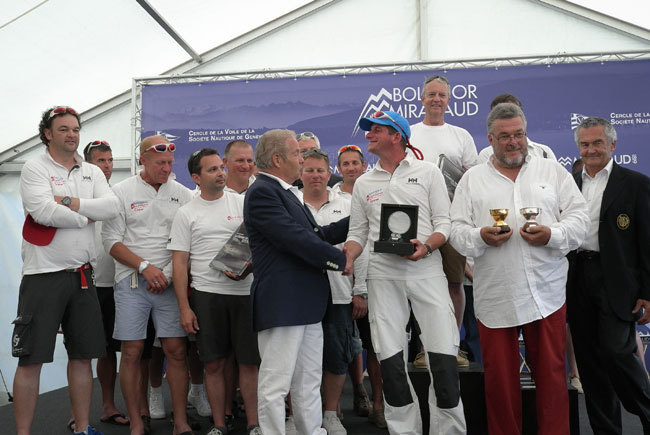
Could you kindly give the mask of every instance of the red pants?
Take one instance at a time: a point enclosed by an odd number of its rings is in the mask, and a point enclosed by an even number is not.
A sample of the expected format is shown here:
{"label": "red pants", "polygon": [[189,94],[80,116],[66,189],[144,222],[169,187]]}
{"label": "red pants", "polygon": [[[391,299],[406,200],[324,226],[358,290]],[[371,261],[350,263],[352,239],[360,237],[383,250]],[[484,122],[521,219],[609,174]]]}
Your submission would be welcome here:
{"label": "red pants", "polygon": [[[566,327],[566,304],[548,317],[521,326],[526,348],[526,359],[530,366],[536,387],[536,403],[538,435],[550,434],[555,435],[569,434],[569,407],[565,363]],[[522,434],[522,412],[519,367],[518,327],[498,328],[489,328],[478,321],[485,376],[485,387],[488,428],[491,435]]]}

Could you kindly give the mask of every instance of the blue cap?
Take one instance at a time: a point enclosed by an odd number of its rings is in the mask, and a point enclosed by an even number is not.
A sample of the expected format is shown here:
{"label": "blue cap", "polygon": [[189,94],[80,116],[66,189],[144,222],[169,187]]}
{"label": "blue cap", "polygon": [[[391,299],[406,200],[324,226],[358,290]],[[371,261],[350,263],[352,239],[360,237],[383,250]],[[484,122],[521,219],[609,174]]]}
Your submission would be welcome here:
{"label": "blue cap", "polygon": [[365,131],[369,131],[373,124],[387,125],[392,127],[401,134],[405,141],[405,142],[409,143],[410,134],[411,134],[409,123],[403,116],[396,112],[390,111],[378,111],[368,117],[360,118],[358,126]]}

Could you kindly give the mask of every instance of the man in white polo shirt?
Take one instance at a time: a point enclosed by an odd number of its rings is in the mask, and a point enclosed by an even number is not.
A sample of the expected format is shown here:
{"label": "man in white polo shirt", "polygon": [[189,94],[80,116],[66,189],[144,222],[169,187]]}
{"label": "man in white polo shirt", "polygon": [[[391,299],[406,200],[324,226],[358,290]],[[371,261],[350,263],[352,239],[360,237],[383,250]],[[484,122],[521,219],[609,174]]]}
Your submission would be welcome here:
{"label": "man in white polo shirt", "polygon": [[[422,85],[421,100],[425,113],[424,121],[411,126],[411,142],[422,150],[424,160],[437,164],[442,153],[458,167],[465,170],[477,164],[477,150],[473,139],[467,130],[445,122],[445,116],[451,97],[451,88],[448,80],[443,76],[431,76],[426,79]],[[440,248],[445,275],[447,279],[449,292],[453,303],[458,329],[462,323],[465,304],[465,294],[462,284],[464,280],[465,266],[465,259],[447,243]],[[459,354],[457,360],[460,367],[469,367],[469,362],[464,354]],[[421,358],[413,364],[421,363]]]}
{"label": "man in white polo shirt", "polygon": [[105,249],[116,260],[115,293],[116,314],[114,338],[122,341],[122,351],[120,367],[120,382],[130,418],[132,433],[142,433],[145,424],[139,417],[141,395],[140,380],[140,360],[147,332],[147,322],[151,313],[157,336],[161,340],[167,360],[167,379],[170,387],[174,412],[174,433],[191,431],[186,418],[187,389],[188,385],[185,349],[185,332],[180,324],[180,316],[176,299],[171,283],[172,272],[171,253],[166,247],[173,219],[178,209],[193,198],[192,191],[170,178],[174,157],[175,146],[162,136],[153,136],[143,139],[139,146],[142,171],[114,186],[113,191],[120,201],[118,217],[104,223],[102,234]]}
{"label": "man in white polo shirt", "polygon": [[[357,179],[353,190],[349,230],[345,248],[347,260],[345,272],[351,274],[354,262],[369,240],[372,247],[368,268],[368,289],[373,347],[381,363],[385,405],[385,416],[390,434],[422,434],[422,423],[417,399],[406,370],[407,356],[407,341],[406,326],[409,320],[409,303],[421,328],[421,338],[431,376],[429,394],[430,416],[430,434],[465,434],[466,426],[462,406],[456,358],[459,344],[459,336],[438,248],[444,244],[450,231],[449,200],[441,171],[433,163],[416,160],[411,153],[406,152],[407,146],[416,156],[422,154],[409,143],[410,128],[407,121],[398,113],[385,111],[376,113],[359,121],[359,127],[367,131],[368,151],[379,156],[379,162],[374,168]],[[411,256],[374,252],[374,241],[379,240],[381,204],[414,205],[418,207],[417,238],[409,240],[415,250]]]}
{"label": "man in white polo shirt", "polygon": [[255,181],[255,177],[253,174],[255,168],[253,150],[252,146],[248,143],[242,140],[236,140],[227,144],[224,151],[223,163],[227,171],[226,186],[223,191],[240,194],[245,194],[251,183]]}
{"label": "man in white polo shirt", "polygon": [[99,168],[83,161],[77,150],[79,144],[80,118],[73,108],[61,106],[45,110],[39,125],[40,138],[46,146],[44,153],[26,162],[21,172],[20,193],[27,218],[23,230],[23,275],[20,287],[18,309],[12,340],[12,355],[19,358],[14,380],[14,413],[18,435],[29,434],[37,402],[42,364],[52,361],[58,328],[61,324],[69,359],[68,370],[72,412],[76,419],[76,428],[87,434],[99,434],[88,423],[92,386],[91,359],[101,357],[106,353],[100,309],[92,272],[92,265],[96,264],[94,237],[94,222],[115,217],[118,202]]}
{"label": "man in white polo shirt", "polygon": [[[363,351],[360,345],[354,346],[355,340],[359,343],[358,332],[353,321],[367,315],[367,299],[366,276],[368,256],[365,250],[364,254],[355,261],[355,276],[343,276],[342,274],[328,271],[331,293],[331,299],[322,322],[324,339],[323,362],[323,376],[322,385],[324,404],[323,426],[329,435],[343,435],[347,433],[336,414],[348,367],[355,356]],[[303,165],[301,169],[301,179],[303,183],[303,197],[306,205],[319,225],[326,225],[350,215],[350,198],[339,195],[327,186],[331,174],[328,155],[318,148],[303,153]],[[342,249],[343,244],[335,246]]]}
{"label": "man in white polo shirt", "polygon": [[[250,317],[250,286],[254,277],[248,274],[249,269],[239,276],[210,268],[210,263],[243,222],[244,196],[224,191],[226,177],[223,164],[216,150],[205,148],[192,154],[188,162],[188,168],[195,183],[201,187],[201,194],[179,209],[172,226],[168,248],[173,254],[173,280],[181,315],[181,324],[187,333],[196,333],[198,350],[206,371],[206,385],[214,423],[210,435],[223,435],[227,432],[225,418],[226,381],[224,372],[229,354],[233,351],[239,364],[239,383],[246,410],[248,424],[247,434],[261,435],[257,420],[257,386],[259,355],[257,348],[257,335],[253,332]],[[192,290],[188,298],[188,260],[190,265],[191,283]]]}

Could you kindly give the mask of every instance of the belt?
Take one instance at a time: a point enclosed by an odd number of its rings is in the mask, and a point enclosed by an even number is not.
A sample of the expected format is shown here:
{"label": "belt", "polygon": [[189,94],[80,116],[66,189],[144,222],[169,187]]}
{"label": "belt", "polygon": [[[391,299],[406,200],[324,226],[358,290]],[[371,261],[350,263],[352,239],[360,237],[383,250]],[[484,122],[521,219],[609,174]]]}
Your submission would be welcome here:
{"label": "belt", "polygon": [[88,263],[87,263],[77,268],[74,268],[64,269],[65,272],[74,273],[78,273],[80,274],[81,284],[81,289],[85,290],[88,289],[88,283],[84,271],[93,269],[92,268],[92,266]]}
{"label": "belt", "polygon": [[600,253],[596,251],[584,250],[582,250],[577,252],[577,258],[584,261],[590,261],[599,260]]}

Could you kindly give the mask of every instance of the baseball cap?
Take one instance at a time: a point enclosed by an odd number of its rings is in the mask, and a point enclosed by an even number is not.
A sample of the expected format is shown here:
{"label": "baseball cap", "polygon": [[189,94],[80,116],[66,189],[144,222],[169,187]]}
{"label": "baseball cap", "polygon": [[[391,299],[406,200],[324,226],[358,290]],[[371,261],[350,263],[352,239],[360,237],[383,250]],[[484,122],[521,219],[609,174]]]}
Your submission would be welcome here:
{"label": "baseball cap", "polygon": [[411,131],[408,121],[403,116],[396,112],[390,111],[378,111],[369,116],[361,118],[358,124],[361,129],[365,131],[370,131],[372,124],[377,124],[391,126],[400,134],[406,143],[406,145],[413,153],[418,160],[423,160],[423,155],[421,151],[410,143],[410,137]]}
{"label": "baseball cap", "polygon": [[30,214],[27,214],[23,228],[22,233],[24,240],[34,245],[41,246],[47,246],[52,240],[58,228],[43,225],[38,223],[32,218]]}

